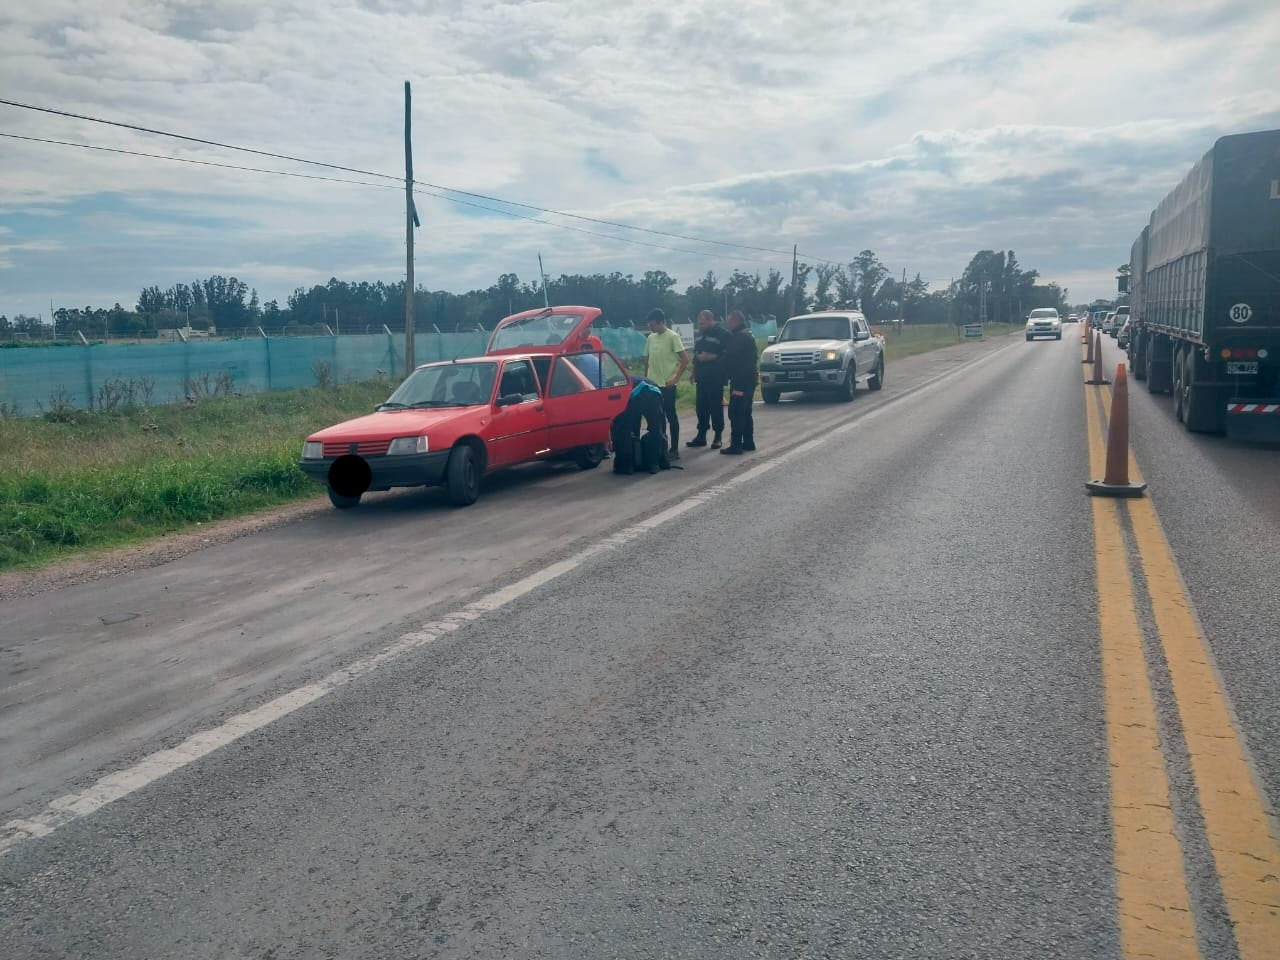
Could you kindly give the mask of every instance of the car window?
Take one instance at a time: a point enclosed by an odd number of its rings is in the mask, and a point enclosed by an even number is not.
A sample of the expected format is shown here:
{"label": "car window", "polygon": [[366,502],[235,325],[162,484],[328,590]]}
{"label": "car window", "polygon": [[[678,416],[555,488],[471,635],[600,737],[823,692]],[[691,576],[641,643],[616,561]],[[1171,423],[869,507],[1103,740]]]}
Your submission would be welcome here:
{"label": "car window", "polygon": [[630,383],[630,379],[624,370],[610,354],[605,353],[601,355],[601,371],[602,385],[607,388],[625,386]]}
{"label": "car window", "polygon": [[496,373],[496,364],[488,362],[434,364],[418,368],[393,392],[386,402],[387,406],[442,405],[477,405],[489,402]]}
{"label": "car window", "polygon": [[496,350],[527,346],[553,346],[561,344],[583,320],[582,314],[558,313],[542,313],[515,320],[499,328],[490,343],[490,350]]}
{"label": "car window", "polygon": [[533,369],[529,361],[523,360],[506,363],[504,367],[499,389],[498,396],[506,396],[512,394],[520,394],[526,399],[536,399],[538,395],[537,382],[535,378]]}
{"label": "car window", "polygon": [[810,340],[851,340],[851,327],[849,317],[803,317],[790,319],[784,327],[778,342]]}
{"label": "car window", "polygon": [[594,390],[596,386],[589,377],[579,367],[583,365],[590,367],[583,359],[583,354],[572,357],[557,358],[553,367],[548,396],[553,397],[562,397]]}
{"label": "car window", "polygon": [[534,356],[532,360],[538,379],[539,384],[545,386],[549,381],[551,362],[552,358],[550,355]]}
{"label": "car window", "polygon": [[601,379],[601,371],[600,354],[595,352],[588,352],[569,356],[567,360],[591,385],[591,389],[598,389],[602,386]]}

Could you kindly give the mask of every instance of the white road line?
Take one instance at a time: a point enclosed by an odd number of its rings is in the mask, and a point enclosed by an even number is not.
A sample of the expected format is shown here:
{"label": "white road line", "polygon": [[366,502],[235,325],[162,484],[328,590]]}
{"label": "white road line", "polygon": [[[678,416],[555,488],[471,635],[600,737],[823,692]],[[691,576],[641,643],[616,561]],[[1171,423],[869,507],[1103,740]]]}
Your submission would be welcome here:
{"label": "white road line", "polygon": [[891,409],[896,402],[923,393],[1008,351],[1011,345],[933,378],[862,415],[749,468],[727,480],[703,490],[588,547],[574,555],[550,565],[401,636],[379,652],[343,667],[318,680],[282,695],[210,729],[194,734],[175,747],[148,754],[131,767],[106,775],[85,790],[60,796],[31,818],[10,820],[0,827],[0,857],[27,840],[43,837],[265,726],[374,671],[406,653],[426,645],[508,605],[544,585],[583,566],[592,559],[625,546],[657,528],[730,491],[853,430]]}

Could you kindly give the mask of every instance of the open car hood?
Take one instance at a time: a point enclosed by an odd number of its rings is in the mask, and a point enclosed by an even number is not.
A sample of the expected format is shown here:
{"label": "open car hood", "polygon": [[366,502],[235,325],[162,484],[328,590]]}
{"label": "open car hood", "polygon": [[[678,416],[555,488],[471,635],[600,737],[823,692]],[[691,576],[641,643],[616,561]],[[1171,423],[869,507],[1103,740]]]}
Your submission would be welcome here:
{"label": "open car hood", "polygon": [[[499,322],[489,340],[486,350],[487,355],[547,353],[557,354],[578,352],[593,323],[602,313],[601,308],[585,306],[554,306],[513,314]],[[574,315],[580,319],[559,342],[547,343],[547,331],[536,328],[536,317]],[[529,336],[519,336],[518,329],[526,322],[530,327]]]}

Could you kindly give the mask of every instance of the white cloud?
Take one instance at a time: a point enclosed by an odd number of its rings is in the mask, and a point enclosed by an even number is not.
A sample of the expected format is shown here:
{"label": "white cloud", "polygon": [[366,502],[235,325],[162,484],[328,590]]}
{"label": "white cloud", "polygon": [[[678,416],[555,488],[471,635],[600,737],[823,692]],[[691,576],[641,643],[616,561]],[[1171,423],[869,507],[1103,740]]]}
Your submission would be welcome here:
{"label": "white cloud", "polygon": [[[1280,123],[1280,98],[1257,83],[1272,70],[1280,23],[1269,2],[1037,2],[1018,6],[979,0],[958,11],[943,0],[859,3],[698,0],[659,9],[609,0],[544,0],[536,3],[249,0],[47,0],[0,13],[6,48],[0,82],[8,97],[394,174],[400,170],[401,83],[414,81],[415,155],[419,179],[657,228],[842,258],[870,245],[893,267],[943,279],[960,271],[977,246],[1014,247],[1023,263],[1064,279],[1083,297],[1104,294],[1147,210],[1220,133]],[[330,275],[394,280],[404,262],[401,200],[394,191],[288,179],[0,140],[0,223],[10,230],[0,276],[0,313],[97,293],[129,303],[138,288],[218,270],[235,272],[269,298]],[[511,270],[529,276],[540,248],[553,271],[663,268],[689,283],[707,269],[783,267],[787,258],[755,253],[721,259],[632,246],[491,216],[422,197],[419,278],[430,286],[464,290]],[[0,107],[0,130],[269,168],[280,162]],[[687,248],[689,243],[636,234],[638,240]]]}

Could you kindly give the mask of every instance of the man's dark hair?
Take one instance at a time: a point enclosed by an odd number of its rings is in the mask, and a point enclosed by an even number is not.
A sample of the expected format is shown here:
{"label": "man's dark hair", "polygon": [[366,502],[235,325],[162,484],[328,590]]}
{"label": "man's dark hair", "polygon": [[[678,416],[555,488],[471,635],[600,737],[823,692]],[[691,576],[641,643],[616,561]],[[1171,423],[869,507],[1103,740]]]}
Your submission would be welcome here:
{"label": "man's dark hair", "polygon": [[646,324],[659,323],[665,324],[666,320],[663,310],[659,308],[653,308],[646,317],[645,322]]}

